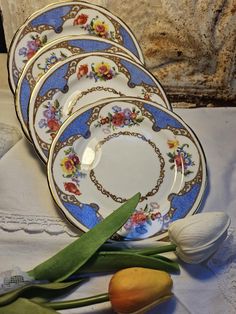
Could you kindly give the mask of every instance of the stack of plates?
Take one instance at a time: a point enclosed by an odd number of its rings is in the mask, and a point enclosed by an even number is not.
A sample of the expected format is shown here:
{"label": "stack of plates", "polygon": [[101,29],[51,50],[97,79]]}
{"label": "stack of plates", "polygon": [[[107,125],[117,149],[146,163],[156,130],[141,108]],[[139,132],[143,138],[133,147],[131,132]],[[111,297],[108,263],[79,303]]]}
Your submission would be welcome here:
{"label": "stack of plates", "polygon": [[67,218],[80,229],[86,232],[137,192],[141,192],[141,200],[134,213],[118,233],[117,239],[129,240],[160,239],[164,238],[172,221],[195,213],[201,204],[206,184],[206,165],[202,148],[196,136],[181,118],[174,113],[163,89],[160,83],[144,66],[144,59],[139,45],[131,31],[121,20],[102,7],[79,1],[54,3],[31,15],[17,32],[10,47],[8,63],[10,85],[15,94],[16,111],[26,137],[33,143],[40,158],[46,163],[49,186],[54,199]]}

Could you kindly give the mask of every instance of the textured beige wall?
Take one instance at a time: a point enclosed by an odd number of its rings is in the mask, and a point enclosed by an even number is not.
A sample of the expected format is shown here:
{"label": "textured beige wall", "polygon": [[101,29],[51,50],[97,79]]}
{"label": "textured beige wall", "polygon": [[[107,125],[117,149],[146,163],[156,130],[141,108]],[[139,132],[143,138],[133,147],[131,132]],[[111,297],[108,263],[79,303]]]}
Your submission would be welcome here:
{"label": "textured beige wall", "polygon": [[[102,5],[121,18],[131,28],[139,42],[144,53],[147,68],[160,80],[171,100],[179,103],[184,102],[210,105],[213,101],[214,105],[230,105],[235,104],[236,90],[235,68],[236,34],[236,0],[194,0],[138,0],[134,1],[120,0],[95,0],[90,2]],[[4,25],[8,47],[14,32],[31,13],[47,4],[55,2],[48,0],[35,1],[27,0],[0,0],[4,18]]]}
{"label": "textured beige wall", "polygon": [[7,71],[7,55],[2,53],[0,53],[0,70],[1,68],[0,75],[0,89],[5,90],[3,89],[7,89],[9,85],[8,86],[7,74],[8,76]]}

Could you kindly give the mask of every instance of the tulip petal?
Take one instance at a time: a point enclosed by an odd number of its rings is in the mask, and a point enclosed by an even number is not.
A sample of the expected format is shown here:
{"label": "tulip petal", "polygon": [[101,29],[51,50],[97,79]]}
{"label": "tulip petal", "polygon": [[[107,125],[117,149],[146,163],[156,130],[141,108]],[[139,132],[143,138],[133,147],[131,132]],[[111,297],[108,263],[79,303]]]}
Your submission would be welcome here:
{"label": "tulip petal", "polygon": [[184,261],[190,263],[199,263],[207,259],[217,250],[221,243],[225,240],[230,223],[230,219],[229,216],[222,212],[212,212],[210,213],[202,213],[187,217],[179,220],[172,223],[168,230],[170,239],[177,247],[176,252],[179,257]]}
{"label": "tulip petal", "polygon": [[[160,298],[152,303],[151,303],[143,308],[137,311],[130,313],[128,314],[143,314],[148,313],[146,312],[152,309],[158,305],[164,302],[169,300],[174,294],[171,294]],[[119,312],[118,314],[126,314],[128,313],[123,313]]]}
{"label": "tulip petal", "polygon": [[209,258],[214,254],[219,247],[222,242],[224,241],[227,236],[227,229],[224,234],[221,235],[215,242],[210,245],[204,247],[198,248],[194,250],[184,250],[184,252],[179,248],[177,248],[176,252],[177,254],[181,259],[182,260],[188,263],[195,264],[196,264],[200,263]]}
{"label": "tulip petal", "polygon": [[171,290],[173,283],[171,278],[169,274],[163,271],[155,270],[139,267],[132,267],[117,272],[112,278],[109,284],[109,297],[113,308],[116,312],[121,313],[137,313],[147,307],[154,303],[156,304],[161,298],[166,297],[171,295]]}

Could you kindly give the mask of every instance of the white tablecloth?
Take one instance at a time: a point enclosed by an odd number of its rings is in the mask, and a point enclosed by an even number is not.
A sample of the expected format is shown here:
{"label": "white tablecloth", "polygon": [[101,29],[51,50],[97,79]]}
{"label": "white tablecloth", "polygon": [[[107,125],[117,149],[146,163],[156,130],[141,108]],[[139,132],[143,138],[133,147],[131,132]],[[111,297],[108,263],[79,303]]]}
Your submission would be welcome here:
{"label": "white tablecloth", "polygon": [[[173,275],[174,286],[173,291],[176,297],[158,307],[158,313],[169,314],[220,314],[224,313],[231,314],[236,313],[236,216],[235,212],[236,206],[236,144],[235,140],[236,128],[236,108],[205,108],[203,109],[174,109],[195,132],[202,144],[207,159],[209,182],[205,198],[202,205],[202,211],[223,211],[229,215],[232,221],[229,235],[221,248],[209,261],[199,265],[193,265],[181,264],[181,275]],[[18,265],[22,270],[27,270],[44,260],[75,239],[79,231],[73,227],[63,217],[53,201],[48,188],[46,176],[45,166],[39,159],[31,144],[17,133],[17,137],[12,138],[9,147],[0,160],[0,272]],[[13,102],[13,98],[9,90],[3,89],[0,92],[0,122],[11,126],[19,132],[20,126],[16,117]],[[67,299],[106,292],[110,276],[103,276],[97,278],[93,278],[90,282],[75,290],[73,294],[66,297]],[[109,303],[101,305],[65,311],[60,313],[112,313]],[[157,308],[149,313],[157,313]]]}

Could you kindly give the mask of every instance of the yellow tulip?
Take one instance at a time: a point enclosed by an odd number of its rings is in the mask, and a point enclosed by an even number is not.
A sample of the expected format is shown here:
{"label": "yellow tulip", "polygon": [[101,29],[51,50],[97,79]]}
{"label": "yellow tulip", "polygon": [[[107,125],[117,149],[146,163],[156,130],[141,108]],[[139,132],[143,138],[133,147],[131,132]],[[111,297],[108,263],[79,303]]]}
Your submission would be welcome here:
{"label": "yellow tulip", "polygon": [[140,267],[131,267],[129,268],[123,269],[115,273],[112,277],[109,283],[108,292],[93,296],[80,299],[64,301],[44,303],[44,306],[52,308],[56,310],[60,310],[81,307],[94,304],[110,301],[112,307],[115,312],[121,314],[142,314],[159,304],[169,299],[172,295],[171,290],[173,282],[169,274],[163,271]]}
{"label": "yellow tulip", "polygon": [[144,313],[151,308],[160,303],[168,299],[172,296],[171,290],[173,283],[171,278],[169,274],[163,271],[155,270],[146,268],[138,267],[134,267],[120,270],[111,278],[108,291],[109,297],[112,307],[117,313],[124,314]]}

